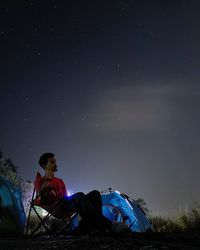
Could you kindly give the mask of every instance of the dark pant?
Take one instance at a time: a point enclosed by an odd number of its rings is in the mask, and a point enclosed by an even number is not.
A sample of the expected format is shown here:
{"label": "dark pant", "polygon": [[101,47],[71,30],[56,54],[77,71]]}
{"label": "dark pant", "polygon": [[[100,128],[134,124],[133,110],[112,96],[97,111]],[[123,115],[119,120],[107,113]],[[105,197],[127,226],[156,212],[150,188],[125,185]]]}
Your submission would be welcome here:
{"label": "dark pant", "polygon": [[102,202],[101,195],[99,191],[94,190],[87,194],[85,194],[81,192],[76,193],[73,195],[64,199],[64,203],[69,211],[73,211],[78,213],[82,218],[82,223],[92,226],[94,228],[105,231],[106,229],[111,230],[111,228],[112,222],[102,215]]}

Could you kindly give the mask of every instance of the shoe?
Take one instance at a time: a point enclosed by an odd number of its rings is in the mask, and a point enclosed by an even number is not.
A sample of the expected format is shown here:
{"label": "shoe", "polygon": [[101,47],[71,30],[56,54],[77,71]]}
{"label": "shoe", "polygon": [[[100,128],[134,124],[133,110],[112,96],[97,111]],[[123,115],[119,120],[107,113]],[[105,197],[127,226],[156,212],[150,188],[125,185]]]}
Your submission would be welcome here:
{"label": "shoe", "polygon": [[127,224],[123,222],[114,222],[112,223],[112,227],[111,229],[113,233],[118,233],[116,234],[121,233],[128,232],[129,230],[129,228]]}

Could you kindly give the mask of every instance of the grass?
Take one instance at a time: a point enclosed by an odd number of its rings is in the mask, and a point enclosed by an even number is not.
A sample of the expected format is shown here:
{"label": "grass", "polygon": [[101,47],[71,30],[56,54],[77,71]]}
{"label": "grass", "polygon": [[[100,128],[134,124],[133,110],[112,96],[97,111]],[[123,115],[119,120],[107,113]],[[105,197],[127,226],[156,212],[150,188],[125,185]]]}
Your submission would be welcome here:
{"label": "grass", "polygon": [[160,216],[156,216],[152,217],[151,218],[155,232],[176,232],[183,231],[196,230],[200,230],[200,208],[196,203],[188,212],[180,211],[182,212],[178,212],[177,216],[173,218],[165,218]]}

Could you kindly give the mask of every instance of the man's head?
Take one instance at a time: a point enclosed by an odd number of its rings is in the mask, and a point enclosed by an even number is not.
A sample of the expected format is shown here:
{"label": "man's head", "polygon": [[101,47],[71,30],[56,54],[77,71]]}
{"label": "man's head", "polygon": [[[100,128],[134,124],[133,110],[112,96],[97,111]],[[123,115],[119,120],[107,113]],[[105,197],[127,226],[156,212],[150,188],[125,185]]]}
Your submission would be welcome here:
{"label": "man's head", "polygon": [[55,172],[57,171],[57,168],[55,156],[53,153],[45,153],[40,157],[39,162],[40,166],[46,171],[50,171]]}

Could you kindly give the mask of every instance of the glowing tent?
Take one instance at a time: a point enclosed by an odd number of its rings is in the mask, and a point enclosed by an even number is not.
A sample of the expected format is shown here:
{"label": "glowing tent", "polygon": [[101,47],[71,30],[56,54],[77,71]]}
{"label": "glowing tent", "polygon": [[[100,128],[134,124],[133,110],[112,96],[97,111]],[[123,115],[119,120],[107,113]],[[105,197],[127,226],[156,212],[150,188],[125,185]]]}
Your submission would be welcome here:
{"label": "glowing tent", "polygon": [[22,202],[21,192],[12,185],[11,183],[1,176],[0,177],[0,235],[14,235],[18,234],[19,235],[24,233],[25,226],[26,222],[26,214],[25,216],[24,208]]}
{"label": "glowing tent", "polygon": [[126,222],[131,230],[131,231],[136,232],[143,232],[153,230],[152,224],[150,220],[143,210],[142,209],[134,200],[123,194],[117,191],[111,191],[111,189],[110,188],[110,192],[102,194],[102,208],[104,216],[106,216],[109,220],[122,222],[122,221]]}
{"label": "glowing tent", "polygon": [[[133,232],[140,232],[153,231],[153,227],[151,221],[143,210],[136,202],[136,201],[130,198],[126,195],[121,193],[118,191],[114,191],[110,188],[105,192],[101,192],[102,200],[102,211],[104,216],[106,217],[111,221],[126,222],[129,227],[129,229]],[[73,221],[73,227],[77,227],[79,223],[78,217],[74,217],[76,218]]]}

